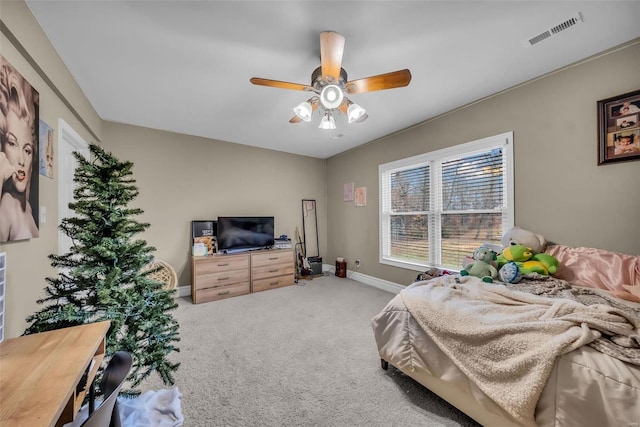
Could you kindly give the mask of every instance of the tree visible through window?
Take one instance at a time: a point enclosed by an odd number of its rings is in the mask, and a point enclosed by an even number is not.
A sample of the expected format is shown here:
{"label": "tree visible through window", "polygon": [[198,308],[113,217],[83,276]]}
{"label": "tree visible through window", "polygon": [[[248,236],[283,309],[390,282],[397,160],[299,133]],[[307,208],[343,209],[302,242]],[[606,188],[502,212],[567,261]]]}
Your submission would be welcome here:
{"label": "tree visible through window", "polygon": [[390,217],[391,243],[391,255],[399,259],[416,260],[428,263],[429,234],[428,217],[430,190],[430,169],[428,165],[412,169],[399,171],[391,174],[391,213]]}
{"label": "tree visible through window", "polygon": [[513,225],[512,168],[512,134],[510,133],[386,164],[379,166],[380,182],[380,225],[381,233],[380,262],[420,270],[430,266],[460,269],[463,258],[485,242],[498,244],[503,233]]}

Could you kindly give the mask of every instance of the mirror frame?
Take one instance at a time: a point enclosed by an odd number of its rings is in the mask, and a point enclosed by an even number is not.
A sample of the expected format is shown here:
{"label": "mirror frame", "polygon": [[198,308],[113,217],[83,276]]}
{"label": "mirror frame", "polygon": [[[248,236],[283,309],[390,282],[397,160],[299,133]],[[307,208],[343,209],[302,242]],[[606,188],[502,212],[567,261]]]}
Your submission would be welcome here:
{"label": "mirror frame", "polygon": [[[315,199],[302,199],[303,229],[303,237],[304,253],[306,258],[317,256],[318,257],[320,256],[319,247],[318,229],[317,222],[317,205]],[[313,232],[312,228],[315,228],[316,246],[316,254],[309,254],[309,249],[307,245],[307,227],[309,227],[309,232],[312,233]],[[313,217],[309,218],[305,221],[306,216],[305,213],[305,202],[313,202]]]}

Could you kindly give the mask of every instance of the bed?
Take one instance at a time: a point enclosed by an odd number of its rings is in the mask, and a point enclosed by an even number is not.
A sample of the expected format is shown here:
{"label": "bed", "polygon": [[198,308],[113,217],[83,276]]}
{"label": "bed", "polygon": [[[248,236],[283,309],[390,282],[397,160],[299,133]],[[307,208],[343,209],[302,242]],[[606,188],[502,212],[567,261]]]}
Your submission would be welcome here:
{"label": "bed", "polygon": [[588,248],[572,248],[556,245],[546,251],[559,259],[561,267],[554,277],[531,275],[515,285],[496,282],[488,285],[476,277],[447,275],[413,283],[393,298],[371,321],[383,369],[390,364],[443,398],[481,424],[488,426],[640,426],[640,303],[632,301],[640,288],[640,257]]}

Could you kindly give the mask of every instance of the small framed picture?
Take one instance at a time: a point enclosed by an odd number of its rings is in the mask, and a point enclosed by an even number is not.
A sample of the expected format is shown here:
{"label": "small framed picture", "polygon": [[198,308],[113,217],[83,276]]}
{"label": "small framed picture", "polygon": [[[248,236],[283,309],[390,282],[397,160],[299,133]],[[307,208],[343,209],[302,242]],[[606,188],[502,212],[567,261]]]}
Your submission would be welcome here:
{"label": "small framed picture", "polygon": [[39,171],[40,175],[53,179],[54,155],[54,140],[53,142],[54,129],[50,127],[47,123],[40,119],[39,126]]}
{"label": "small framed picture", "polygon": [[344,186],[343,197],[343,201],[353,201],[354,199],[354,184],[355,183],[351,182],[349,183],[345,183]]}
{"label": "small framed picture", "polygon": [[597,101],[598,111],[598,165],[615,162],[635,160],[640,159],[640,90]]}
{"label": "small framed picture", "polygon": [[359,187],[355,189],[355,203],[356,207],[365,207],[366,205],[366,187]]}

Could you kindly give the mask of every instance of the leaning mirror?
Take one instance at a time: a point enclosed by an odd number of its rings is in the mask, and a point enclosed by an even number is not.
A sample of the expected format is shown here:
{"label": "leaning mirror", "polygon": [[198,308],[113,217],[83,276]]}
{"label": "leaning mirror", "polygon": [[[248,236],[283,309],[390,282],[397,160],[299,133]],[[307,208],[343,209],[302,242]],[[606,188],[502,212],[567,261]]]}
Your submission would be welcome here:
{"label": "leaning mirror", "polygon": [[317,217],[316,202],[315,200],[303,199],[302,202],[303,224],[303,238],[304,252],[306,257],[319,257],[318,229],[317,226]]}

